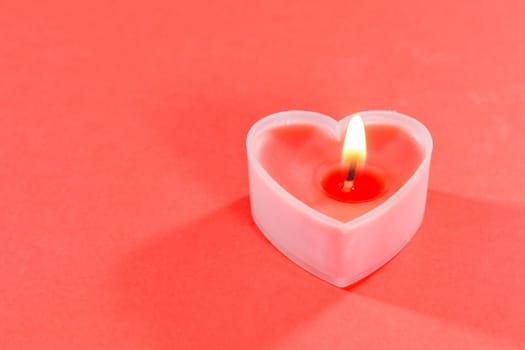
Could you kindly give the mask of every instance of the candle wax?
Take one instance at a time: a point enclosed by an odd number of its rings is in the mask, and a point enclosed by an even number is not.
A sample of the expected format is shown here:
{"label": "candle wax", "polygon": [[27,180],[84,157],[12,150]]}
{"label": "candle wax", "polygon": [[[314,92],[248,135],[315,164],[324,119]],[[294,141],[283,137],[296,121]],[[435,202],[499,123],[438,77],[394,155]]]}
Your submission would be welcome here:
{"label": "candle wax", "polygon": [[323,187],[323,180],[340,164],[343,140],[342,135],[335,135],[333,130],[316,125],[291,124],[277,126],[263,131],[256,146],[257,157],[268,173],[286,190],[300,200],[318,211],[343,222],[351,220],[378,206],[403,186],[413,174],[425,156],[411,135],[396,126],[376,124],[365,125],[367,138],[367,155],[366,166],[379,170],[381,174],[382,189],[376,198],[355,203],[345,203],[329,197]]}
{"label": "candle wax", "polygon": [[375,199],[382,194],[383,189],[383,185],[381,177],[378,173],[372,171],[365,167],[357,169],[353,182],[352,188],[348,190],[344,190],[344,184],[349,170],[336,167],[331,172],[330,170],[322,180],[322,186],[328,196],[338,201],[350,203],[358,203]]}

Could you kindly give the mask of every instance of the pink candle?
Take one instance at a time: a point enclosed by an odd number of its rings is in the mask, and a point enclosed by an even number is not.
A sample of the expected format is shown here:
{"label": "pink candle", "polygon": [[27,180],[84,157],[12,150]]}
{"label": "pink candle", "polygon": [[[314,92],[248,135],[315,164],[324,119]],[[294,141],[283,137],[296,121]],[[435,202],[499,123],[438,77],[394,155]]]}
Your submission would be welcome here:
{"label": "pink candle", "polygon": [[337,286],[346,286],[368,275],[392,258],[410,239],[420,226],[425,206],[432,141],[429,131],[416,120],[398,113],[385,111],[374,111],[359,113],[364,121],[366,137],[366,160],[351,165],[352,191],[341,188],[348,175],[348,162],[342,161],[343,142],[350,116],[338,122],[318,113],[299,111],[276,113],[260,120],[251,129],[247,138],[251,204],[254,220],[265,235],[277,248],[292,260],[315,275]]}

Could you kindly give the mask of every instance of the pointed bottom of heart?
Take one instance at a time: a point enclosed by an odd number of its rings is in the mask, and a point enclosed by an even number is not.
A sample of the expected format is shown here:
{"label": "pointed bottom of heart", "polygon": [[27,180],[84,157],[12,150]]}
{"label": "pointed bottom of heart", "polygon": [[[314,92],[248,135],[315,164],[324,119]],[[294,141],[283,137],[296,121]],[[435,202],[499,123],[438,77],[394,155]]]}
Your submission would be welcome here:
{"label": "pointed bottom of heart", "polygon": [[289,259],[308,272],[325,281],[338,287],[343,288],[355,283],[368,276],[380,268],[391,260],[406,246],[413,236],[413,234],[396,249],[394,249],[390,255],[386,256],[382,260],[357,274],[348,278],[338,278],[327,274],[304,261],[287,250],[285,247],[278,244],[271,235],[267,234],[265,229],[258,221],[254,214],[253,217],[255,223],[266,238],[284,255]]}

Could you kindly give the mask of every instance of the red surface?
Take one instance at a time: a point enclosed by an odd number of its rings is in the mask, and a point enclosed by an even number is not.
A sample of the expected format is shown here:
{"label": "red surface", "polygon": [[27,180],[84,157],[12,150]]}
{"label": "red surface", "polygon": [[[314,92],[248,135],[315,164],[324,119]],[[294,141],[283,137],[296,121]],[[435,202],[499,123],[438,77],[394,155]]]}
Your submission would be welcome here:
{"label": "red surface", "polygon": [[[0,4],[0,311],[0,349],[180,349],[221,348],[322,349],[377,348],[516,349],[525,347],[525,225],[525,137],[525,35],[525,1],[303,1],[292,4],[280,1],[155,1],[98,1],[13,1]],[[258,118],[277,111],[298,108],[322,112],[340,118],[354,111],[391,108],[415,116],[431,129],[435,143],[427,211],[424,224],[411,243],[392,261],[364,281],[345,290],[324,283],[291,263],[273,248],[256,229],[249,212],[244,139],[249,128]]]}

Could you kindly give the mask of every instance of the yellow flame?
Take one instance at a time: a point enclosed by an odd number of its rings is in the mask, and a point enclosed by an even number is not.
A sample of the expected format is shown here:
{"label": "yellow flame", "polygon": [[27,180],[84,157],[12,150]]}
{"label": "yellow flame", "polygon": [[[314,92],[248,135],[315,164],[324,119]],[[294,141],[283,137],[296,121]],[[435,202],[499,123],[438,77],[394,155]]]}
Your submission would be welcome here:
{"label": "yellow flame", "polygon": [[356,113],[351,119],[348,125],[345,137],[342,154],[342,163],[344,168],[349,168],[352,164],[354,168],[364,163],[366,159],[366,137],[364,124],[360,116]]}

